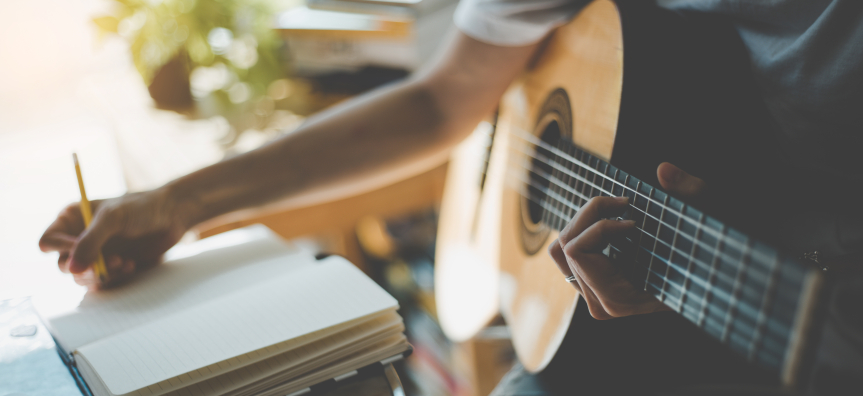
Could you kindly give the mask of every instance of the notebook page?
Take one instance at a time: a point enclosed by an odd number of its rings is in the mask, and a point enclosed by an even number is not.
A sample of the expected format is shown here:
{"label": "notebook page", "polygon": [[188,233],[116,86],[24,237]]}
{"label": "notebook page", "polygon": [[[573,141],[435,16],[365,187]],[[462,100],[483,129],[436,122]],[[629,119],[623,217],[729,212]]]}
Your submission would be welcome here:
{"label": "notebook page", "polygon": [[345,259],[334,256],[319,262],[270,279],[251,288],[244,289],[123,332],[80,348],[79,352],[86,357],[113,395],[121,395],[203,367],[339,324],[397,307],[397,301]]}
{"label": "notebook page", "polygon": [[169,260],[146,272],[133,282],[116,289],[87,294],[78,302],[63,296],[36,296],[34,306],[64,350],[71,352],[79,347],[144,323],[154,320],[283,273],[297,266],[308,265],[315,262],[311,255],[283,240],[264,226],[254,226],[235,230],[173,249],[166,255]]}

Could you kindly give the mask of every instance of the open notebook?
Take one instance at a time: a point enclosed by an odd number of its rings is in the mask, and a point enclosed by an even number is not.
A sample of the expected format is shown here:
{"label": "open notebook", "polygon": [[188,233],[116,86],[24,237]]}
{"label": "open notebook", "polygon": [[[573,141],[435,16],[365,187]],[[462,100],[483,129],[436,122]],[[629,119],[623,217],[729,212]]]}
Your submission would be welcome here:
{"label": "open notebook", "polygon": [[350,373],[359,368],[408,353],[410,347],[405,338],[396,300],[345,259],[333,256],[317,261],[310,251],[283,241],[260,225],[205,239],[169,252],[169,259],[132,283],[114,290],[89,294],[64,306],[65,296],[36,297],[33,303],[63,352],[72,361],[94,395],[284,395],[303,390],[315,384]]}

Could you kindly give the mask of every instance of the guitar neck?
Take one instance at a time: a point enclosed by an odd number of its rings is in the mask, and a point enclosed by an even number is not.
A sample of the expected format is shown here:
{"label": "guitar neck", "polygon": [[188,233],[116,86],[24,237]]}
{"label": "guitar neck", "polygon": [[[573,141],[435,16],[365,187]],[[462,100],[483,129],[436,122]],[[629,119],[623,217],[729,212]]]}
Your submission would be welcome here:
{"label": "guitar neck", "polygon": [[819,272],[765,244],[759,242],[573,145],[569,140],[561,139],[554,145],[538,141],[528,192],[533,202],[541,202],[543,223],[556,230],[561,230],[588,199],[597,196],[625,196],[630,198],[630,208],[623,217],[635,221],[638,232],[609,247],[609,256],[618,261],[633,262],[631,279],[635,285],[654,295],[666,305],[753,362],[788,376],[797,369],[805,326],[819,277]]}

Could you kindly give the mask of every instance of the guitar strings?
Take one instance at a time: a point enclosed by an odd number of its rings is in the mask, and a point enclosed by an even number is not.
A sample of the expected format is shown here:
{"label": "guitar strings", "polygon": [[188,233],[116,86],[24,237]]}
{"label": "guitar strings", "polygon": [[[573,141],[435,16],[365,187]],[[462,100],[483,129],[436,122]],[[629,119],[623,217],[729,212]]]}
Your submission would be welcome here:
{"label": "guitar strings", "polygon": [[[631,241],[640,248],[651,254],[652,258],[656,258],[680,274],[694,282],[699,286],[705,289],[715,286],[717,286],[699,278],[692,278],[687,270],[676,264],[671,261],[671,255],[667,260],[654,252],[641,245]],[[565,205],[575,210],[580,210],[577,205],[564,201],[560,196],[546,188],[538,186],[533,182],[519,178],[520,182],[527,184],[549,197],[552,197],[557,202]],[[557,217],[565,222],[569,222],[571,218],[553,206],[549,207],[547,202],[539,200],[520,191],[519,193],[526,198],[540,205],[545,209],[550,211]],[[721,276],[723,280],[731,284],[733,289],[738,283],[742,289],[752,292],[756,295],[761,294],[753,285],[741,284],[733,277],[721,272],[715,272],[716,276]],[[686,259],[705,270],[710,271],[711,266],[697,258],[693,256]],[[667,275],[660,274],[655,271],[653,271],[667,283],[678,289],[683,290],[683,286],[669,279]],[[716,289],[721,291],[723,295],[722,298],[730,302],[733,298],[731,294],[720,287]],[[673,247],[662,241],[664,244],[684,257],[691,256],[679,249]],[[634,228],[647,235],[652,237],[654,236],[647,231],[637,226]],[[766,282],[762,285],[766,288],[767,284]],[[651,266],[647,268],[652,271]]]}
{"label": "guitar strings", "polygon": [[[709,245],[693,236],[682,231],[678,227],[667,222],[630,203],[629,207],[657,221],[657,231],[659,231],[663,225],[674,231],[677,235],[681,235],[704,250],[716,250],[716,247]],[[579,198],[586,201],[591,199],[581,193],[573,189],[562,180],[553,176],[550,178],[534,170],[532,166],[522,163],[521,165],[524,169],[545,179],[568,192],[579,196]],[[568,170],[555,167],[559,170],[587,185],[594,189],[606,194],[613,195],[608,191],[588,181],[578,174],[573,174]],[[551,166],[554,166],[553,162],[550,162],[548,158],[543,156],[534,156],[518,149],[523,154]],[[771,257],[761,253],[755,252],[762,259],[769,262],[776,257]],[[646,234],[660,241],[667,246],[671,247],[667,242],[659,238],[658,235]],[[564,197],[560,197],[561,203],[567,204],[568,199]],[[731,257],[727,252],[716,251],[726,257]],[[725,245],[729,241],[734,240],[721,240]],[[752,251],[748,251],[750,256],[755,257]],[[744,243],[741,250],[745,250],[746,246]],[[708,228],[699,227],[699,229],[704,230]],[[569,206],[576,211],[579,209]],[[670,211],[666,206],[666,211]],[[738,243],[737,247],[741,247]]]}
{"label": "guitar strings", "polygon": [[[665,283],[679,290],[681,294],[679,297],[670,294],[661,287],[648,279],[647,284],[657,292],[665,305],[683,315],[700,315],[702,311],[706,309],[718,316],[724,317],[727,313],[712,305],[707,304],[710,299],[710,295],[728,302],[730,307],[734,306],[740,314],[745,315],[755,321],[757,330],[757,322],[762,321],[775,324],[786,331],[790,331],[791,326],[771,316],[761,314],[765,307],[764,302],[767,298],[766,293],[762,298],[759,308],[755,308],[755,304],[751,304],[744,300],[736,300],[736,305],[732,305],[732,296],[720,288],[714,288],[723,292],[721,294],[711,290],[711,294],[700,295],[694,290],[688,289],[661,274],[657,271],[641,264],[643,268],[662,278]],[[560,219],[566,221],[566,217],[554,208],[523,191],[519,191],[520,195],[550,210],[550,214],[556,216]],[[665,260],[643,246],[637,246],[660,260]],[[683,301],[693,300],[696,304],[700,304],[702,308],[696,308],[687,304]],[[701,280],[689,277],[686,273],[682,273],[690,280],[705,283]],[[732,332],[742,332],[742,330],[732,328]],[[713,321],[711,317],[705,316],[707,320]],[[713,324],[721,329],[721,324]],[[753,289],[744,285],[744,288]],[[690,318],[694,321],[698,318]],[[676,304],[671,301],[676,300]]]}
{"label": "guitar strings", "polygon": [[[568,162],[583,169],[591,174],[598,175],[620,186],[625,190],[628,190],[662,207],[667,211],[672,213],[697,226],[699,223],[680,212],[649,196],[642,193],[594,169],[587,164],[580,160],[576,159],[569,154],[542,141],[537,139],[532,135],[525,135],[521,130],[509,133],[531,144],[537,145],[557,155]],[[600,187],[583,177],[562,166],[548,157],[543,156],[537,157],[530,153],[520,150],[525,155],[531,158],[537,159],[548,165],[554,167],[572,177],[596,189],[606,193],[611,194],[611,192]],[[711,233],[718,238],[723,238],[725,236],[710,228],[704,228],[703,230]],[[634,208],[659,221],[658,219],[641,209],[633,206]],[[671,227],[668,223],[663,222],[661,223]],[[741,248],[740,243],[734,247]],[[734,243],[738,242],[730,240]]]}
{"label": "guitar strings", "polygon": [[[644,231],[648,236],[661,243],[672,251],[671,256],[675,251],[685,257],[691,255],[675,247],[676,242],[679,235],[693,243],[693,248],[692,252],[695,252],[695,246],[704,251],[713,251],[715,256],[726,258],[730,258],[734,265],[735,271],[738,275],[734,277],[726,274],[721,271],[715,271],[713,264],[709,268],[705,268],[706,263],[699,263],[699,259],[694,261],[697,264],[703,264],[699,267],[704,269],[724,280],[731,277],[731,292],[732,298],[739,298],[735,288],[738,283],[737,279],[743,266],[738,260],[723,250],[728,246],[737,247],[740,251],[740,260],[753,261],[746,259],[751,258],[756,265],[751,266],[751,268],[757,268],[767,276],[770,276],[771,271],[768,264],[780,259],[780,254],[771,255],[749,248],[749,239],[747,236],[742,249],[740,249],[740,244],[732,239],[725,239],[723,233],[720,233],[720,237],[717,241],[716,246],[709,246],[698,238],[698,232],[703,230],[712,231],[711,229],[698,226],[695,235],[690,235],[680,229],[679,224],[680,219],[684,219],[691,222],[695,221],[683,216],[679,216],[678,225],[673,226],[662,219],[665,211],[676,213],[681,213],[669,208],[663,203],[664,209],[659,218],[631,204],[631,208],[653,219],[657,222],[657,235]],[[609,191],[591,182],[580,175],[574,173],[568,169],[564,168],[543,156],[534,156],[526,152],[522,149],[523,145],[513,144],[522,154],[530,158],[531,157],[544,163],[579,181],[584,185],[589,186],[593,189],[609,195],[615,195]],[[587,197],[574,190],[559,178],[554,177],[550,178],[535,171],[531,167],[523,166],[535,174],[548,180],[556,185],[556,187],[562,188],[570,193],[579,195],[580,199],[587,200]],[[663,225],[670,229],[675,233],[671,244],[658,237],[658,233]],[[586,171],[595,174],[604,175],[585,166],[579,166]],[[557,200],[566,205],[570,199],[558,196]],[[685,272],[675,266],[672,267],[678,272],[688,277],[688,272]],[[769,279],[763,282],[762,286],[769,283]],[[638,193],[638,192],[630,188],[626,188],[629,190]],[[646,224],[646,218],[643,218],[643,224]],[[689,271],[688,265],[685,271]],[[713,282],[709,286],[714,287]],[[653,202],[659,202],[655,200],[650,200]],[[579,161],[579,163],[584,164],[584,162]]]}
{"label": "guitar strings", "polygon": [[[741,292],[749,291],[756,295],[764,294],[753,286],[739,282],[737,278],[719,271],[713,271],[712,266],[693,256],[688,258],[690,262],[707,271],[712,273],[717,277],[731,285],[732,291],[728,292],[721,287],[714,287],[722,293],[712,292],[730,303],[737,299],[734,292],[739,284]],[[682,290],[683,286],[671,280],[667,276],[652,270],[652,259],[657,258],[668,266],[706,290],[718,285],[698,278],[692,278],[687,270],[668,260],[656,254],[639,243],[632,242],[651,255],[651,263],[648,268],[667,283],[678,289]],[[549,197],[553,198],[556,202],[576,211],[580,210],[579,206],[546,187],[538,186],[534,183],[520,178],[520,182],[527,184]],[[561,183],[555,182],[561,179],[540,173],[527,166],[525,161],[521,161],[521,167],[568,191],[584,200],[588,199],[583,193],[576,191]],[[671,250],[672,255],[676,252],[683,257],[692,256],[685,252],[641,228],[635,227],[641,232],[651,237],[656,241],[660,242]],[[570,216],[562,213],[555,207],[549,207],[546,203],[538,201],[532,197],[525,197],[539,204],[565,222],[569,222]],[[667,295],[662,288],[653,285],[661,292],[661,296]],[[757,317],[759,309],[753,309],[754,313],[749,313]],[[703,247],[707,245],[700,241],[692,240]],[[768,281],[763,282],[760,286],[766,287]],[[603,188],[593,187],[600,191],[606,192]],[[729,257],[725,252],[719,252],[723,256]],[[638,208],[634,207],[637,211],[648,214]],[[717,249],[707,246],[711,250]],[[748,302],[742,301],[749,306]],[[669,223],[661,222],[667,225]]]}
{"label": "guitar strings", "polygon": [[[636,225],[636,229],[666,246],[672,252],[668,259],[656,254],[651,250],[638,243],[632,242],[652,255],[651,262],[655,257],[677,272],[704,289],[713,288],[717,284],[697,278],[691,278],[688,270],[671,261],[671,258],[675,252],[700,268],[712,273],[721,280],[729,284],[732,290],[729,292],[721,287],[716,288],[728,296],[724,298],[731,302],[734,298],[734,290],[740,285],[742,291],[748,291],[756,295],[763,294],[753,285],[739,282],[737,278],[720,271],[713,271],[713,266],[682,250],[658,238],[654,235],[640,227]],[[525,180],[521,176],[517,176],[520,182],[527,184],[551,198],[556,202],[576,211],[580,210],[577,204],[571,202],[545,186],[538,186],[532,181]],[[561,212],[554,206],[550,207],[544,202],[539,202],[531,197],[526,197],[539,204],[545,209],[553,212],[560,219],[567,223],[571,220],[571,216]],[[679,289],[683,287],[668,279],[668,274],[664,275],[657,274],[667,283],[671,284]],[[534,171],[523,164],[524,169],[553,182],[554,176],[548,177]],[[587,200],[586,196],[579,192],[572,192],[581,198]],[[758,286],[766,287],[769,279],[763,282],[759,282]],[[750,277],[750,282],[754,279]]]}
{"label": "guitar strings", "polygon": [[[559,178],[535,170],[527,164],[521,163],[522,169],[534,174],[567,191],[577,196],[584,201],[591,199],[580,192],[573,190],[562,182]],[[551,190],[549,187],[539,186],[530,181],[531,186],[553,198],[556,202],[576,211],[580,210],[579,206],[568,199]],[[642,228],[637,226],[636,228],[641,232],[667,247],[673,252],[676,252],[681,255],[688,256],[689,254],[661,239],[659,237]],[[689,239],[695,243],[705,250],[716,250],[715,247],[710,246],[703,242],[696,239],[691,238]],[[712,265],[694,258],[696,264],[700,264],[700,268],[710,271]],[[720,272],[718,274],[725,277],[724,279],[734,284],[734,279],[730,275]],[[720,251],[716,252],[728,258],[732,258],[727,253]],[[679,235],[690,236],[679,232],[675,228],[675,233]],[[674,267],[682,274],[686,275],[685,271]],[[567,222],[572,219],[567,220],[565,216],[558,216]],[[520,177],[520,181],[524,183],[529,182]],[[646,214],[648,214],[636,207],[635,209],[640,212]],[[662,224],[669,225],[663,222]]]}
{"label": "guitar strings", "polygon": [[[746,304],[744,308],[752,308],[754,312],[750,314],[757,316],[761,315],[760,311],[768,307],[767,301],[773,301],[764,294],[770,283],[771,277],[775,276],[769,268],[764,275],[769,278],[760,282],[756,285],[747,285],[752,282],[753,277],[744,277],[751,279],[747,282],[740,282],[741,273],[744,269],[737,259],[732,257],[720,249],[722,240],[717,240],[717,244],[716,248],[708,246],[700,240],[685,233],[678,229],[679,225],[671,228],[675,233],[672,244],[638,227],[635,227],[643,233],[654,239],[654,251],[659,241],[670,250],[669,260],[666,260],[649,249],[642,246],[640,242],[635,244],[649,253],[651,256],[650,262],[646,265],[649,269],[652,269],[654,259],[658,259],[667,266],[665,275],[657,274],[665,284],[669,283],[681,290],[679,285],[669,279],[669,271],[671,267],[678,273],[684,276],[684,288],[688,281],[693,281],[704,289],[706,295],[708,289],[718,289],[723,295],[724,300],[728,301],[730,307],[734,301],[742,301]],[[692,253],[688,254],[675,246],[678,235],[682,235],[693,242],[693,253],[696,246],[709,251],[714,251],[714,256],[718,256],[716,261],[710,265],[694,256]],[[525,165],[526,161],[521,161],[523,168],[547,180],[552,183],[557,187],[564,189],[584,200],[589,200],[586,196],[580,192],[573,190],[560,179],[554,176],[550,176],[546,173],[541,173],[536,171],[531,167]],[[716,266],[719,262],[718,257],[730,258],[735,262],[734,267],[736,275],[732,276],[720,271],[716,271]],[[572,205],[570,198],[566,198],[552,192],[548,189],[543,189],[533,185],[534,187],[555,199],[558,203],[568,207],[576,211],[581,209]],[[693,278],[689,275],[691,264],[695,264],[699,268],[706,270],[709,274],[706,283],[699,278]],[[761,296],[758,310],[754,309],[755,305],[739,299],[747,294]],[[683,269],[671,260],[675,252],[685,258],[689,256],[688,261],[687,268]],[[662,224],[669,226],[671,225],[655,217],[637,207],[631,206],[636,210],[658,221],[657,230],[659,230]],[[751,249],[745,249],[741,254],[741,260],[746,260],[755,256],[751,254]],[[608,191],[588,181],[585,184],[598,191],[605,193],[609,193]],[[730,291],[723,288],[721,284],[717,284],[715,280],[716,277],[729,285]],[[558,217],[565,222],[569,221],[568,216],[558,214]],[[769,257],[771,261],[779,260],[779,256]],[[660,289],[660,298],[664,298],[664,289]],[[758,287],[764,287],[765,291],[758,290]],[[645,282],[645,288],[649,279],[649,275]],[[763,267],[768,265],[765,263],[760,263]],[[682,310],[678,304],[677,311]],[[531,155],[523,152],[521,152],[529,157]],[[577,175],[579,180],[585,180]],[[545,209],[550,209],[544,204]],[[757,277],[753,279],[761,279],[761,277]],[[715,290],[713,294],[718,294]],[[762,254],[761,257],[767,256]],[[682,304],[683,300],[678,303]],[[665,217],[661,215],[660,218]]]}
{"label": "guitar strings", "polygon": [[[708,227],[701,227],[698,222],[686,216],[682,213],[651,197],[640,192],[594,169],[587,164],[580,160],[576,159],[567,153],[549,145],[523,130],[513,128],[509,135],[515,136],[527,142],[543,148],[557,155],[572,164],[584,169],[587,172],[600,176],[621,187],[625,190],[631,191],[636,195],[640,196],[672,213],[709,233],[719,239],[725,238],[724,234],[716,231]],[[560,169],[559,164],[558,169],[583,182],[599,190],[610,194],[611,193],[576,174],[569,173],[567,168]],[[739,250],[745,247],[732,239],[730,240]],[[544,163],[554,167],[557,163],[553,161],[549,162]],[[525,153],[530,158],[534,155]]]}

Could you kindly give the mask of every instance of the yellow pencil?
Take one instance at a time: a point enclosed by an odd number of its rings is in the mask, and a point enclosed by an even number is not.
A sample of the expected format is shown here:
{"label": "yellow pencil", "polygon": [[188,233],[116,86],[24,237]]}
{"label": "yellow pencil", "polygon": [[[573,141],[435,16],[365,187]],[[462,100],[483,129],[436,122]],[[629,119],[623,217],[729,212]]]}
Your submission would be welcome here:
{"label": "yellow pencil", "polygon": [[[77,155],[73,152],[73,157],[81,198],[80,207],[84,221],[85,228],[89,227],[92,219],[92,210],[91,205],[87,197],[84,185],[81,171]],[[107,272],[102,254],[99,252],[96,262],[93,267],[94,272],[104,284],[107,280]]]}

